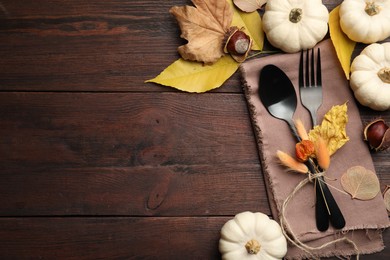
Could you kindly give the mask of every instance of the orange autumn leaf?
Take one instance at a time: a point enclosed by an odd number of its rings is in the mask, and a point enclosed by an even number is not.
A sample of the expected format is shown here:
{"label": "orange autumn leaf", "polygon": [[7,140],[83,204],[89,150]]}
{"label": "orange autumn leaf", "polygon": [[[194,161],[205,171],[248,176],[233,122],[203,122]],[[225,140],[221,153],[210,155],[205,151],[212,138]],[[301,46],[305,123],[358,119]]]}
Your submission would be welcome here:
{"label": "orange autumn leaf", "polygon": [[191,0],[195,6],[175,6],[170,9],[170,11],[176,18],[179,24],[181,31],[181,37],[187,40],[188,43],[179,47],[178,50],[183,59],[193,61],[204,62],[202,63],[210,64],[214,63],[224,55],[222,45],[226,33],[228,32],[232,22],[233,16],[233,11],[227,1],[215,0]]}

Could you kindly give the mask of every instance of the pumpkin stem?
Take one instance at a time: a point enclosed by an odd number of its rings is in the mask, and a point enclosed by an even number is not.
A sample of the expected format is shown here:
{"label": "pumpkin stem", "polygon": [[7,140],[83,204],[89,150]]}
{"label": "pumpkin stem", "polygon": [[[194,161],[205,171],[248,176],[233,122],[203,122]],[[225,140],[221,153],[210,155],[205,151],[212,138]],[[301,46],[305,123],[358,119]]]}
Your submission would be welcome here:
{"label": "pumpkin stem", "polygon": [[302,9],[300,8],[295,8],[291,10],[289,16],[289,20],[293,23],[297,23],[301,20],[302,16]]}
{"label": "pumpkin stem", "polygon": [[385,67],[380,70],[379,70],[377,74],[380,79],[385,83],[386,83],[390,84],[390,68]]}
{"label": "pumpkin stem", "polygon": [[249,240],[245,245],[245,247],[248,253],[251,254],[255,255],[256,254],[260,251],[261,246],[259,242],[257,240],[253,239]]}
{"label": "pumpkin stem", "polygon": [[366,4],[365,11],[369,16],[373,16],[377,14],[381,11],[381,7],[380,6],[375,4],[375,1],[371,1],[373,2],[367,2]]}

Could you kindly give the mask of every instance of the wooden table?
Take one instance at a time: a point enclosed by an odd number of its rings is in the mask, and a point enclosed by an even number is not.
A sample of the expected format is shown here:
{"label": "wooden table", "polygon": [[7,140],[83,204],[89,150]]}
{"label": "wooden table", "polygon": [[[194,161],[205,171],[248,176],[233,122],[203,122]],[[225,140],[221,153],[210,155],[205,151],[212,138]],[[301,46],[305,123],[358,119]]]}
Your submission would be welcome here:
{"label": "wooden table", "polygon": [[[238,72],[219,89],[203,94],[189,94],[143,81],[154,77],[179,57],[176,48],[183,43],[177,23],[168,11],[171,6],[190,4],[189,0],[158,1],[154,0],[0,0],[0,169],[0,259],[65,259],[219,259],[218,244],[219,232],[223,224],[237,213],[248,210],[270,213],[253,131]],[[390,183],[390,152],[372,154],[382,187]],[[380,113],[361,107],[362,120],[366,121],[374,117],[383,117],[390,122],[390,112]],[[363,259],[390,259],[389,247],[382,252]],[[323,2],[331,9],[342,1],[332,0]],[[385,231],[385,243],[390,246],[390,232]]]}

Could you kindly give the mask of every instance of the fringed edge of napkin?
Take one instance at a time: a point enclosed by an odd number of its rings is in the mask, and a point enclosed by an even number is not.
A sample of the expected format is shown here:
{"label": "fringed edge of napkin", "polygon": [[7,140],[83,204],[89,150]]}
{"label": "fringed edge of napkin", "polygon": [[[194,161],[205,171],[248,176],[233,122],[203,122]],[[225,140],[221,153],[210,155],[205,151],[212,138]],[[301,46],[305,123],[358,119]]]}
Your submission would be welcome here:
{"label": "fringed edge of napkin", "polygon": [[247,105],[250,113],[251,119],[251,123],[255,133],[255,138],[257,143],[258,153],[262,170],[267,174],[263,174],[265,182],[267,195],[268,195],[269,201],[273,205],[270,205],[271,212],[274,219],[279,223],[280,223],[278,215],[279,215],[280,209],[277,208],[277,204],[275,200],[274,196],[272,192],[273,188],[272,181],[268,178],[269,174],[266,160],[264,157],[262,146],[262,135],[261,130],[256,119],[257,114],[254,105],[250,103],[250,87],[245,79],[246,73],[242,66],[240,65],[239,70],[241,77],[241,81],[245,96]]}

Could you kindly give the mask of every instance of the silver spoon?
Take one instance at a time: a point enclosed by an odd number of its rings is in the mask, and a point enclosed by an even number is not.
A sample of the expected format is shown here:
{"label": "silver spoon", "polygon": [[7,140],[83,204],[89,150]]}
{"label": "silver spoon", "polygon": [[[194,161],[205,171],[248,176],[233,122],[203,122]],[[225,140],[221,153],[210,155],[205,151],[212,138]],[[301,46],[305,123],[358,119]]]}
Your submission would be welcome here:
{"label": "silver spoon", "polygon": [[[259,91],[260,99],[270,114],[276,118],[283,120],[288,124],[297,141],[301,141],[301,139],[297,133],[293,122],[293,118],[297,105],[297,98],[294,86],[285,73],[275,65],[266,65],[262,70],[260,74]],[[316,178],[316,223],[318,230],[323,231],[327,230],[329,226],[329,220],[335,228],[340,229],[345,226],[345,220],[339,208],[322,176],[319,181]],[[312,163],[306,163],[312,173],[315,173],[315,165]]]}

